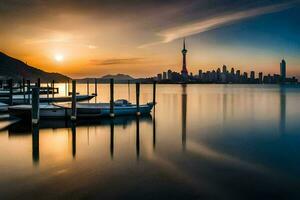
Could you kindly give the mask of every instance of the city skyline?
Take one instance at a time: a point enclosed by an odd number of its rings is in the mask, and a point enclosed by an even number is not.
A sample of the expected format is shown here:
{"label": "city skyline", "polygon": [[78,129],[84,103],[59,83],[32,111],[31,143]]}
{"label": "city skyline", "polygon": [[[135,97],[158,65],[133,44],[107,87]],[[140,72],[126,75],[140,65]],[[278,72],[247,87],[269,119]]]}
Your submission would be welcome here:
{"label": "city skyline", "polygon": [[[272,1],[244,0],[239,2],[219,0],[213,2],[205,0],[201,1],[193,0],[188,4],[183,1],[171,1],[148,0],[142,2],[130,1],[90,1],[86,3],[68,0],[47,2],[31,0],[25,2],[1,0],[0,5],[0,22],[4,28],[0,32],[0,51],[24,61],[43,70],[62,73],[75,78],[81,78],[93,75],[97,76],[120,73],[129,74],[135,77],[146,77],[155,75],[159,71],[164,71],[170,68],[175,71],[181,71],[181,55],[177,50],[182,44],[182,38],[187,38],[190,52],[187,56],[189,71],[195,73],[200,68],[206,70],[225,64],[232,67],[238,67],[245,71],[255,70],[273,74],[277,72],[277,65],[279,58],[285,57],[289,62],[289,69],[286,74],[300,77],[300,60],[298,56],[300,52],[300,46],[298,22],[300,7],[298,1],[286,1],[278,0]],[[116,13],[112,11],[120,8],[123,12]]]}
{"label": "city skyline", "polygon": [[283,57],[281,61],[279,69],[280,74],[276,73],[272,75],[268,72],[265,76],[262,71],[257,72],[253,70],[249,73],[245,71],[244,72],[239,69],[236,69],[233,67],[229,70],[226,65],[224,65],[215,69],[204,71],[201,69],[198,70],[198,74],[188,73],[187,60],[186,56],[188,51],[186,47],[186,40],[184,37],[183,42],[183,46],[181,51],[182,55],[182,68],[180,72],[172,71],[170,68],[162,73],[158,73],[156,77],[151,78],[161,83],[183,83],[181,82],[190,83],[232,83],[255,84],[275,84],[298,83],[296,76],[288,77],[286,71],[287,71],[286,62]]}

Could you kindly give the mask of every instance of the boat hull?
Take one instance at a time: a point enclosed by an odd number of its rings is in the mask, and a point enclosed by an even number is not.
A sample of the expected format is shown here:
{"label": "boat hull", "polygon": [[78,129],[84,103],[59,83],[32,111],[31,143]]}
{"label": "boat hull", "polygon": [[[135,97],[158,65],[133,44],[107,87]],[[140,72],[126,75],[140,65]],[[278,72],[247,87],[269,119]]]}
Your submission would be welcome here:
{"label": "boat hull", "polygon": [[[40,118],[63,118],[68,117],[69,114],[68,109],[63,108],[51,105],[41,105],[40,108]],[[12,116],[25,120],[31,120],[32,114],[32,110],[31,105],[24,105],[22,106],[12,106],[8,108],[8,112],[10,116]]]}
{"label": "boat hull", "polygon": [[[40,97],[40,103],[45,103],[62,102],[67,102],[72,101],[72,97],[71,96],[68,96],[64,97],[53,97],[55,98],[49,97],[50,98],[44,97]],[[25,96],[25,100],[24,97],[21,95],[17,96],[14,96],[13,99],[13,104],[16,105],[27,104],[28,102],[28,96]],[[78,102],[90,100],[96,96],[94,95],[77,95],[76,97],[76,101]],[[2,97],[1,99],[0,97],[0,102],[7,103],[8,105],[9,101],[9,98],[7,97]]]}
{"label": "boat hull", "polygon": [[[110,107],[106,105],[97,107],[98,106],[93,107],[89,107],[88,104],[79,104],[79,106],[77,108],[77,117],[106,117],[110,116]],[[138,113],[136,105],[129,105],[127,106],[114,106],[114,116],[118,116],[135,115]],[[149,104],[141,105],[139,109],[139,114],[142,115],[148,115],[150,114],[153,107],[153,104],[151,103],[147,103]]]}
{"label": "boat hull", "polygon": [[[106,117],[110,116],[110,109],[108,104],[85,104],[77,103],[77,118],[97,118]],[[68,106],[60,106],[49,104],[40,104],[40,118],[70,118],[71,114],[71,108]],[[153,107],[153,103],[150,103],[139,106],[139,112],[138,113],[136,105],[118,106],[114,106],[114,116],[130,116],[139,114],[140,115],[149,115]],[[11,106],[7,109],[10,115],[16,117],[26,120],[31,120],[31,115],[32,109],[31,105],[19,105],[15,106]]]}

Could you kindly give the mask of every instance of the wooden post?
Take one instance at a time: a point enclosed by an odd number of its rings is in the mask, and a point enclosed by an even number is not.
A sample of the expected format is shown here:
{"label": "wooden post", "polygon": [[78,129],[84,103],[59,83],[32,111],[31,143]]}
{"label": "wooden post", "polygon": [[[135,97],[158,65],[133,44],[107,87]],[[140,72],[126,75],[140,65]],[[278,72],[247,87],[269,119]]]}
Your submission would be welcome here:
{"label": "wooden post", "polygon": [[30,104],[30,98],[31,92],[30,89],[31,91],[30,87],[31,89],[30,83],[31,85],[30,80],[27,80],[27,91],[26,91],[28,95],[27,103]]}
{"label": "wooden post", "polygon": [[114,117],[114,79],[110,79],[110,117]]}
{"label": "wooden post", "polygon": [[97,89],[97,79],[95,77],[95,96],[99,95],[97,93],[98,90]]}
{"label": "wooden post", "polygon": [[65,86],[65,96],[68,96],[68,90],[67,92],[68,88],[68,83],[66,81]]}
{"label": "wooden post", "polygon": [[49,84],[47,82],[47,100],[49,104]]}
{"label": "wooden post", "polygon": [[72,80],[72,109],[71,120],[74,121],[75,121],[77,116],[76,103],[76,80]]}
{"label": "wooden post", "polygon": [[24,78],[23,77],[22,84],[22,91],[25,95],[25,86],[26,82]]}
{"label": "wooden post", "polygon": [[137,106],[136,111],[136,113],[139,117],[140,113],[140,104],[139,100],[140,96],[140,83],[136,83],[136,108]]}
{"label": "wooden post", "polygon": [[52,98],[54,98],[54,92],[55,82],[56,81],[52,80]]}
{"label": "wooden post", "polygon": [[39,89],[38,87],[34,87],[33,89],[32,87],[32,124],[34,124],[34,125],[38,124],[39,120]]}
{"label": "wooden post", "polygon": [[18,81],[19,93],[23,92],[22,91],[22,82],[20,81]]}
{"label": "wooden post", "polygon": [[67,82],[68,86],[68,95],[69,97],[70,93],[69,87],[70,89],[69,78]]}
{"label": "wooden post", "polygon": [[8,80],[9,92],[9,101],[8,103],[11,107],[13,104],[13,80],[11,79]]}
{"label": "wooden post", "polygon": [[26,82],[24,78],[23,77],[22,85],[23,99],[24,103],[23,101],[24,104],[26,100],[26,95],[25,86],[25,82]]}
{"label": "wooden post", "polygon": [[156,81],[154,81],[153,84],[153,104],[155,107],[156,101]]}
{"label": "wooden post", "polygon": [[127,81],[128,87],[128,100],[130,103],[130,80]]}
{"label": "wooden post", "polygon": [[41,82],[40,78],[38,78],[37,83],[37,87],[40,88]]}
{"label": "wooden post", "polygon": [[89,95],[89,79],[87,79],[87,95]]}

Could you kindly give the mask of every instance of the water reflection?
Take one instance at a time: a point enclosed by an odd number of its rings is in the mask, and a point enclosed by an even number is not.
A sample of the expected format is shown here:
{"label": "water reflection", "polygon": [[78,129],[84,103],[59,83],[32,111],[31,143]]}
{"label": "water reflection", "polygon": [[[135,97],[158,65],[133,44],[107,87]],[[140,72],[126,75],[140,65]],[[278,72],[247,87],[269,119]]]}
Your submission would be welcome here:
{"label": "water reflection", "polygon": [[136,119],[136,152],[137,160],[139,159],[140,153],[140,124],[139,120],[140,120],[138,116]]}
{"label": "water reflection", "polygon": [[156,125],[155,112],[153,114],[152,127],[153,135],[152,142],[153,146],[153,150],[155,150],[156,144]]}
{"label": "water reflection", "polygon": [[286,87],[283,85],[281,85],[280,88],[280,118],[279,126],[280,134],[283,135],[285,133],[286,129]]}
{"label": "water reflection", "polygon": [[184,152],[186,149],[186,122],[187,118],[186,120],[187,112],[187,94],[186,89],[187,85],[186,84],[182,84],[182,96],[181,94],[182,102],[181,108],[182,112],[182,148]]}
{"label": "water reflection", "polygon": [[72,122],[71,124],[72,136],[72,155],[74,159],[76,156],[76,123]]}
{"label": "water reflection", "polygon": [[112,119],[110,122],[110,151],[111,159],[113,159],[114,153],[114,123]]}
{"label": "water reflection", "polygon": [[38,125],[34,125],[33,127],[32,136],[32,159],[34,164],[38,164],[39,162],[39,129]]}
{"label": "water reflection", "polygon": [[[180,199],[219,199],[216,197],[232,199],[242,199],[246,196],[257,198],[264,197],[293,197],[284,194],[299,194],[295,188],[299,188],[299,149],[300,138],[298,133],[300,113],[298,105],[300,98],[300,90],[276,86],[245,86],[235,85],[231,86],[217,85],[159,85],[156,110],[149,116],[136,118],[136,116],[96,120],[79,120],[74,124],[67,120],[42,120],[37,129],[31,129],[20,123],[2,131],[0,135],[0,184],[7,186],[0,189],[1,196],[4,192],[7,196],[17,194],[32,199],[31,193],[43,195],[47,197],[57,197],[56,192],[62,194],[61,199],[72,199],[75,190],[79,198],[94,199],[92,198],[117,199],[124,196],[133,199],[140,199],[147,195],[157,199],[161,198]],[[152,87],[148,88],[147,94],[141,95],[141,101],[151,100]],[[127,89],[123,84],[120,88],[122,95],[116,92],[118,96],[127,97]],[[285,136],[278,137],[279,130]],[[108,98],[101,94],[100,99]],[[134,101],[134,92],[130,98]],[[131,192],[133,188],[137,188],[136,192]],[[74,178],[82,180],[77,183]],[[67,185],[67,189],[60,186]]]}

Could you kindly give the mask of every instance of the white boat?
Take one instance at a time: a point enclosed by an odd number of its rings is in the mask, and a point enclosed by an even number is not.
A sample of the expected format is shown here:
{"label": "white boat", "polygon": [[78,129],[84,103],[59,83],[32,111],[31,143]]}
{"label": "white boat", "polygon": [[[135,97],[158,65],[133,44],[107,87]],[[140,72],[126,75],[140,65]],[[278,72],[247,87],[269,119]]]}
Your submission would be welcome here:
{"label": "white boat", "polygon": [[[87,118],[106,117],[110,115],[110,103],[76,103],[77,117],[80,118]],[[71,103],[63,104],[54,104],[40,103],[40,118],[69,118],[71,114]],[[136,105],[128,102],[127,100],[122,99],[114,102],[114,115],[117,116],[136,115],[138,111]],[[31,119],[31,115],[32,105],[16,105],[14,106],[9,106],[8,109],[10,116],[14,116],[22,119],[29,120]],[[150,113],[154,105],[153,103],[148,103],[139,106],[139,115],[146,115]]]}
{"label": "white boat", "polygon": [[[66,96],[50,97],[46,98],[48,97],[41,96],[39,100],[40,100],[40,103],[44,103],[61,102],[68,102],[72,100],[72,96]],[[24,99],[24,95],[13,95],[13,104],[15,105],[19,105],[28,103],[28,94],[27,96],[26,94]],[[80,102],[81,101],[86,101],[91,99],[95,97],[95,95],[76,95],[76,101]],[[7,103],[9,103],[9,97],[0,97],[0,102]],[[32,99],[31,95],[30,94],[30,99]]]}
{"label": "white boat", "polygon": [[[68,116],[69,114],[68,109],[67,109],[57,106],[51,104],[41,103],[40,106],[40,118],[63,118]],[[31,120],[31,114],[32,106],[30,105],[17,105],[13,106],[9,106],[8,109],[9,115],[12,116],[27,120]]]}
{"label": "white boat", "polygon": [[[76,106],[77,113],[77,117],[103,117],[110,116],[110,103],[77,103]],[[131,103],[124,99],[121,99],[114,102],[114,116],[135,115],[136,115],[138,111],[137,109],[137,105]],[[144,104],[139,106],[139,111],[140,115],[145,115],[150,114],[151,111],[154,105],[155,104],[151,102],[151,103]],[[67,109],[71,109],[71,103],[66,103],[68,104],[54,104],[54,105]]]}
{"label": "white boat", "polygon": [[4,103],[0,102],[0,113],[4,113],[8,111],[8,105]]}

